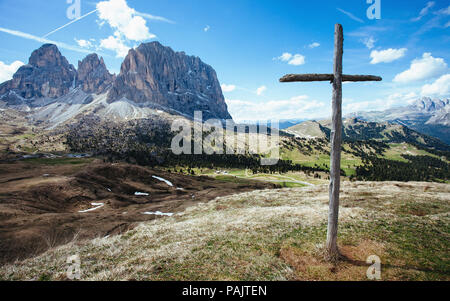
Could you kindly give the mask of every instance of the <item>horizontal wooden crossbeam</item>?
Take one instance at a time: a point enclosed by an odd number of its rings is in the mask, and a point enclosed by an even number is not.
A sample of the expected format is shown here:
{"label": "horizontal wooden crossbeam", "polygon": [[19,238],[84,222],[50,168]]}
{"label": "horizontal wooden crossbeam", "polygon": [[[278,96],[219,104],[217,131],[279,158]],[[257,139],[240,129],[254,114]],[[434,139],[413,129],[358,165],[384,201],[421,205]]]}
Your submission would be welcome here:
{"label": "horizontal wooden crossbeam", "polygon": [[[328,81],[332,82],[334,79],[334,74],[290,74],[281,78],[279,82],[301,82],[324,81]],[[368,75],[342,75],[342,81],[347,82],[352,82],[373,81],[382,81],[382,78],[378,76]]]}

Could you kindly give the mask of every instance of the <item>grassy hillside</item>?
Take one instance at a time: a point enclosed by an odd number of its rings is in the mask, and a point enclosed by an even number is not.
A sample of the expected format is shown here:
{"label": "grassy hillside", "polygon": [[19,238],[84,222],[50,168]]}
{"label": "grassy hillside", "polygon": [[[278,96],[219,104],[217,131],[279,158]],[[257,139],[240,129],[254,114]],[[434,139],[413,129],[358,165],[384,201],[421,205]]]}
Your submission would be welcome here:
{"label": "grassy hillside", "polygon": [[[260,167],[260,155],[250,155],[251,151],[240,147],[247,154],[235,156],[225,155],[175,156],[170,149],[172,137],[176,134],[170,131],[170,119],[158,118],[105,123],[93,115],[84,117],[80,123],[64,126],[49,132],[31,128],[13,126],[14,119],[10,116],[3,127],[4,132],[0,136],[0,158],[21,158],[24,154],[37,153],[66,153],[70,152],[91,154],[109,162],[123,161],[134,164],[166,167],[183,166],[190,169],[205,168],[239,169],[241,173],[246,169],[250,169],[252,173],[272,174],[276,172],[284,173],[293,171],[302,172],[314,178],[324,179],[328,178],[330,148],[329,143],[330,121],[308,121],[292,127],[281,134],[280,162],[277,167]],[[447,182],[450,177],[450,147],[437,139],[418,133],[400,125],[385,123],[372,123],[347,118],[344,122],[344,140],[341,165],[342,175],[360,180],[425,181]],[[262,135],[252,132],[247,135],[245,131],[235,134],[240,142],[252,141],[251,145],[255,146]],[[406,171],[415,177],[408,178],[404,177]],[[388,175],[384,177],[383,169],[390,169]],[[297,186],[292,181],[286,186]],[[260,148],[259,153],[265,153]],[[379,166],[378,170],[373,167]]]}
{"label": "grassy hillside", "polygon": [[[393,124],[385,122],[382,123],[368,122],[354,118],[348,118],[343,121],[343,141],[362,141],[373,140],[382,141],[388,143],[407,143],[411,144],[443,151],[448,151],[450,147],[439,139],[419,133],[405,126],[397,124]],[[322,121],[308,121],[286,129],[285,131],[296,136],[306,138],[316,137],[317,138],[329,138],[331,131],[331,120],[324,120]]]}
{"label": "grassy hillside", "polygon": [[[450,178],[450,146],[435,138],[421,134],[401,125],[395,124],[367,122],[353,118],[343,120],[343,141],[341,169],[346,176],[360,180],[415,181],[429,181],[448,182]],[[331,125],[330,121],[310,121],[301,123],[286,130],[291,137],[283,139],[281,154],[282,160],[290,160],[296,164],[320,167],[328,169],[330,151],[329,140]]]}
{"label": "grassy hillside", "polygon": [[382,280],[450,280],[449,270],[450,226],[450,186],[445,184],[344,182],[342,195],[339,234],[339,244],[343,260],[334,265],[323,260],[322,248],[326,235],[326,228],[328,193],[327,185],[302,188],[258,191],[217,198],[209,203],[199,204],[173,216],[143,223],[133,230],[114,237],[100,237],[91,241],[74,241],[66,245],[49,251],[38,257],[2,267],[0,274],[0,280],[66,280],[67,257],[77,254],[81,257],[82,280],[367,280],[366,273],[368,266],[365,262],[368,256],[377,254],[382,260]]}
{"label": "grassy hillside", "polygon": [[[427,181],[448,181],[450,178],[450,159],[448,156],[448,152],[438,151],[432,148],[425,148],[404,142],[402,143],[389,143],[374,140],[362,141],[344,141],[342,148],[341,169],[347,177],[353,177],[363,180],[395,180],[402,181],[406,180]],[[330,162],[330,148],[328,140],[324,139],[311,139],[295,137],[283,138],[280,151],[281,159],[290,161],[295,164],[328,170]],[[408,174],[411,178],[404,178],[405,170],[413,169],[417,171],[412,174]],[[319,176],[324,178],[328,177],[327,172],[317,172]],[[383,177],[383,171],[387,171],[389,168],[389,176]],[[368,172],[361,172],[363,166]],[[380,166],[380,171],[375,168]]]}

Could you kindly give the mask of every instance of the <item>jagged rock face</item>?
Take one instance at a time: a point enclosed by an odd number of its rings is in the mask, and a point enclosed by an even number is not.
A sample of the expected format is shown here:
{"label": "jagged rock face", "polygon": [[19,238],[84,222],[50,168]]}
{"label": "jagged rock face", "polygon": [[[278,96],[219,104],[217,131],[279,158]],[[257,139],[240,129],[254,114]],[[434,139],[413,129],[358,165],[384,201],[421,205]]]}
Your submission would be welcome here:
{"label": "jagged rock face", "polygon": [[162,46],[158,41],[141,45],[136,49],[130,50],[121,67],[121,71],[108,95],[109,104],[124,98],[146,106],[153,106],[165,109],[174,110],[189,116],[193,116],[195,111],[202,111],[205,119],[213,118],[224,119],[231,119],[222,92],[216,73],[212,67],[202,62],[198,57],[188,56],[181,52],[175,52],[168,47]]}
{"label": "jagged rock face", "polygon": [[84,92],[89,93],[94,93],[99,94],[105,92],[108,88],[112,86],[114,80],[114,76],[110,74],[105,65],[103,59],[98,57],[97,54],[91,54],[78,63],[78,76],[76,85],[81,87]]}
{"label": "jagged rock face", "polygon": [[74,67],[68,63],[67,59],[61,54],[55,45],[47,44],[34,51],[29,59],[29,63],[23,66],[14,74],[13,79],[0,85],[0,95],[9,94],[2,99],[5,100],[10,104],[17,102],[40,98],[56,98],[67,94],[74,85],[77,73]]}

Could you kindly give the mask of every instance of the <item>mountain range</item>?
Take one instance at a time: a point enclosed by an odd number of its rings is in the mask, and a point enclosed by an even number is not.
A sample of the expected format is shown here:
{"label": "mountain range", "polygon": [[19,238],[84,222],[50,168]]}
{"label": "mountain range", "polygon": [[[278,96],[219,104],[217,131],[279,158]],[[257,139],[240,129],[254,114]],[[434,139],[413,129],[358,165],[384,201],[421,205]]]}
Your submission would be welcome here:
{"label": "mountain range", "polygon": [[426,97],[417,100],[408,106],[394,108],[383,111],[361,112],[353,113],[347,116],[371,122],[387,122],[406,126],[418,132],[432,136],[440,139],[450,145],[450,99],[433,99]]}
{"label": "mountain range", "polygon": [[[177,52],[156,42],[150,42],[130,50],[123,62],[119,75],[110,74],[102,58],[95,54],[90,54],[78,63],[78,69],[70,64],[55,45],[46,44],[31,53],[28,64],[19,68],[11,80],[0,84],[0,109],[2,132],[14,132],[27,133],[36,127],[44,132],[48,130],[66,134],[66,139],[76,145],[91,145],[92,141],[85,142],[86,137],[97,137],[98,145],[103,145],[106,138],[104,133],[116,133],[120,128],[141,134],[152,127],[167,128],[169,121],[181,117],[193,120],[194,111],[202,111],[205,119],[214,118],[223,120],[232,118],[228,111],[216,73],[212,67],[202,62],[198,57],[188,56],[183,52]],[[449,131],[450,127],[450,100],[423,98],[409,106],[380,112],[366,112],[352,113],[344,123],[344,138],[356,140],[376,139],[394,143],[405,142],[441,149],[448,147],[435,137],[450,145]],[[296,124],[302,120],[282,120],[279,128],[294,136],[306,138],[328,138],[331,130],[330,121],[308,121]],[[116,149],[124,149],[122,138]],[[84,147],[72,147],[81,151]],[[29,149],[38,149],[34,144]],[[29,129],[20,131],[21,126]],[[162,141],[165,134],[160,134]]]}
{"label": "mountain range", "polygon": [[[359,141],[376,140],[391,143],[407,143],[421,147],[431,147],[438,150],[448,150],[449,146],[437,138],[423,134],[417,131],[413,130],[406,126],[399,124],[387,122],[369,122],[356,118],[345,118],[343,121],[343,141]],[[296,137],[311,139],[317,138],[322,139],[329,139],[332,125],[330,120],[314,121],[306,121],[288,128],[283,131]]]}
{"label": "mountain range", "polygon": [[71,65],[55,45],[45,44],[31,54],[28,64],[20,67],[11,80],[0,85],[0,108],[27,112],[27,119],[34,124],[44,124],[50,128],[72,122],[81,116],[93,113],[101,117],[124,120],[149,117],[164,112],[192,119],[195,110],[202,110],[204,118],[231,119],[216,73],[212,67],[202,62],[198,57],[188,56],[183,52],[177,52],[156,42],[151,42],[130,50],[122,64],[120,73],[116,76],[109,73],[102,58],[95,54],[91,54],[78,63],[78,69]]}

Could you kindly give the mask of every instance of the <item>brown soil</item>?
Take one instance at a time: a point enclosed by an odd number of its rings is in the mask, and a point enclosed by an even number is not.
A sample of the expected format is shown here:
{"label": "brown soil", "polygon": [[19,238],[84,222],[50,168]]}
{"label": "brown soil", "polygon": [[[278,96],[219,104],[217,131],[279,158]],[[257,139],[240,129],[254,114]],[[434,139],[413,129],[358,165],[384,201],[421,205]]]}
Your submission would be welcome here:
{"label": "brown soil", "polygon": [[[197,177],[165,172],[127,164],[106,164],[98,162],[85,166],[73,166],[67,165],[53,166],[28,164],[22,161],[12,164],[0,164],[0,265],[40,254],[48,249],[78,239],[88,239],[121,233],[134,227],[139,223],[161,217],[142,213],[159,211],[165,213],[177,213],[198,202],[206,202],[220,196],[259,189],[276,188],[275,184],[248,181],[241,183],[222,182],[208,177]],[[79,213],[79,211],[95,207],[90,203],[104,203],[103,207],[94,211]],[[153,175],[163,178],[173,183],[173,187],[152,177]],[[135,192],[149,193],[149,196],[135,196]]]}
{"label": "brown soil", "polygon": [[292,267],[295,272],[292,280],[303,281],[333,281],[368,280],[365,273],[370,265],[366,263],[367,257],[371,255],[377,255],[384,259],[384,245],[373,241],[365,240],[354,246],[350,246],[346,245],[340,246],[340,250],[341,257],[339,261],[333,263],[326,260],[322,249],[309,252],[297,247],[291,246],[283,247],[280,251],[280,258],[290,266]]}

